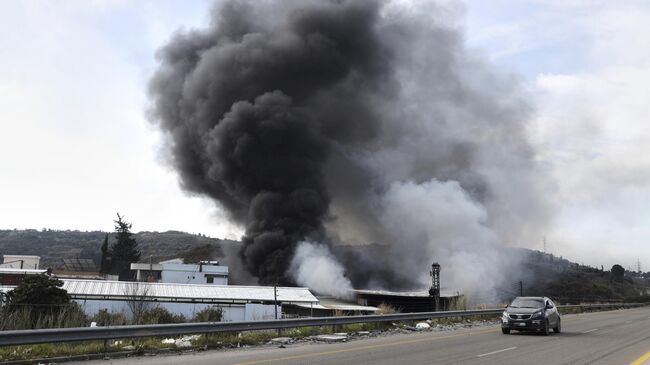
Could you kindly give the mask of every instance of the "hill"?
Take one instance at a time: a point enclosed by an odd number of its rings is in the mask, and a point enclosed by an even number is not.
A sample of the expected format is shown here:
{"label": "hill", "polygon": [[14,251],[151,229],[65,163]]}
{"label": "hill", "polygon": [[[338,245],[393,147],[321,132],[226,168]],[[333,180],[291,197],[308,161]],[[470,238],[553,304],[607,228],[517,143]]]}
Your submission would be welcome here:
{"label": "hill", "polygon": [[[101,257],[100,248],[106,235],[109,234],[109,245],[115,241],[112,233],[99,231],[41,230],[27,229],[29,230],[0,230],[0,254],[15,254],[36,255],[41,257],[41,267],[61,267],[63,258],[87,258],[99,263]],[[234,241],[208,237],[200,234],[196,235],[177,231],[155,232],[143,231],[134,234],[142,253],[141,260],[147,262],[150,258],[153,262],[176,257],[188,257],[192,262],[196,255],[210,256],[202,259],[215,259],[223,256],[224,246],[239,245]]]}
{"label": "hill", "polygon": [[[650,273],[627,272],[620,276],[613,275],[612,271],[578,264],[554,255],[522,248],[503,249],[502,256],[520,264],[515,268],[507,269],[508,283],[496,289],[496,297],[505,301],[520,294],[523,288],[523,295],[540,295],[552,297],[562,303],[616,300],[636,301],[650,299],[646,294],[650,284]],[[184,258],[186,262],[196,262],[200,260],[219,260],[230,268],[230,284],[257,284],[257,280],[244,270],[238,254],[240,242],[220,239],[177,231],[155,232],[143,231],[134,234],[142,252],[141,262],[158,261],[179,257]],[[0,230],[0,254],[16,254],[37,255],[41,257],[41,267],[61,268],[64,258],[89,258],[100,264],[100,251],[105,235],[109,233],[109,243],[115,242],[112,233],[99,231],[29,230]],[[360,246],[337,246],[334,251],[348,268],[360,264],[359,257],[381,260],[386,256],[379,245]],[[361,274],[353,271],[348,273],[356,288],[368,287],[368,277],[391,277],[381,272],[381,265],[365,266]],[[408,290],[393,282],[381,283],[396,290]]]}
{"label": "hill", "polygon": [[551,297],[561,303],[573,303],[607,301],[617,300],[624,301],[635,301],[648,299],[647,290],[650,286],[649,275],[632,272],[625,272],[622,267],[618,273],[611,269],[607,270],[603,267],[598,268],[579,264],[551,254],[525,249],[509,249],[511,254],[520,255],[522,264],[519,272],[512,275],[512,284],[508,287],[498,289],[504,297],[520,295],[522,288],[524,295]]}

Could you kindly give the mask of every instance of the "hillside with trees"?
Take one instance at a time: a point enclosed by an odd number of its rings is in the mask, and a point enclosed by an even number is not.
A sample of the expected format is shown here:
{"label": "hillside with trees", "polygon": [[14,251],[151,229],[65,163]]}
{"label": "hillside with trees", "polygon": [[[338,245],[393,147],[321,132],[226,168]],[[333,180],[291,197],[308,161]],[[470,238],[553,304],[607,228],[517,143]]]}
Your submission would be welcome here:
{"label": "hillside with trees", "polygon": [[[96,264],[98,271],[101,266],[102,247],[108,234],[108,247],[116,242],[116,232],[57,230],[46,229],[40,230],[28,229],[26,230],[0,230],[0,255],[8,254],[36,255],[41,257],[41,267],[50,267],[57,268],[62,266],[64,258],[85,258],[92,259]],[[155,232],[144,231],[132,234],[142,254],[140,260],[147,262],[151,259],[154,263],[162,260],[179,257],[194,260],[203,259],[207,253],[211,259],[217,259],[222,256],[223,246],[239,245],[234,241],[214,238],[199,234],[193,234],[177,231]]]}
{"label": "hillside with trees", "polygon": [[648,288],[650,288],[650,273],[628,272],[620,265],[616,264],[610,268],[582,265],[548,253],[523,249],[510,249],[512,254],[520,255],[523,263],[519,273],[513,273],[511,286],[504,288],[500,288],[501,294],[506,298],[521,294],[535,296],[549,296],[561,303],[573,303],[607,301],[615,300],[624,301],[648,301]]}
{"label": "hillside with trees", "polygon": [[[505,302],[518,294],[523,289],[523,295],[542,295],[556,298],[560,303],[614,300],[641,301],[649,300],[647,292],[650,287],[650,273],[640,273],[626,270],[619,265],[609,268],[581,265],[551,254],[520,248],[504,249],[504,255],[522,263],[518,269],[508,273],[509,282],[502,287],[496,288],[496,296]],[[96,264],[98,271],[101,266],[102,248],[108,236],[106,249],[110,249],[117,241],[115,232],[55,230],[46,229],[40,230],[0,230],[0,254],[23,254],[41,256],[41,267],[61,268],[63,258],[91,258]],[[194,263],[203,260],[219,260],[230,267],[232,284],[256,284],[256,280],[244,271],[240,263],[236,260],[240,242],[213,238],[200,234],[191,234],[177,231],[155,232],[146,231],[132,234],[140,250],[140,262],[155,262],[172,258],[183,258],[185,262]],[[335,248],[337,252],[348,251],[344,257],[357,257],[349,252],[369,253],[374,245],[352,247],[348,246]]]}

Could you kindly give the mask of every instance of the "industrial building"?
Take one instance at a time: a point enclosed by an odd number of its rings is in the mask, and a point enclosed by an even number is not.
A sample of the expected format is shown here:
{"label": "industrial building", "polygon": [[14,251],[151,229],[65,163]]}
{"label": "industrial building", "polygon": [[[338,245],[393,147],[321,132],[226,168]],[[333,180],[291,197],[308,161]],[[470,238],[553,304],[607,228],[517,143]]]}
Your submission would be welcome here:
{"label": "industrial building", "polygon": [[459,307],[464,305],[464,297],[457,292],[451,292],[443,293],[441,285],[441,265],[435,261],[431,266],[430,276],[431,278],[431,285],[428,291],[409,291],[399,292],[380,290],[354,290],[356,301],[359,305],[377,307],[381,305],[387,305],[398,311],[407,313],[416,312],[445,311],[459,309]]}
{"label": "industrial building", "polygon": [[168,283],[191,284],[203,284],[228,285],[228,267],[220,265],[218,261],[206,261],[195,264],[184,264],[182,259],[174,259],[155,264],[151,263],[131,263],[130,269],[136,272],[136,281],[141,282],[157,282]]}
{"label": "industrial building", "polygon": [[[130,311],[129,304],[135,302],[152,307],[157,305],[166,309],[172,314],[181,314],[189,318],[203,309],[216,306],[223,310],[223,321],[244,321],[274,319],[276,314],[280,317],[285,305],[317,306],[319,301],[307,288],[295,287],[235,286],[227,286],[208,284],[188,284],[133,282],[94,280],[77,280],[63,279],[63,287],[75,302],[79,303],[87,314],[91,316],[103,309],[116,313],[123,313],[128,316]],[[16,286],[1,286],[0,290],[6,292]]]}
{"label": "industrial building", "polygon": [[40,261],[40,257],[31,255],[3,255],[3,262],[0,266],[2,268],[27,269],[33,269],[31,270],[39,269]]}
{"label": "industrial building", "polygon": [[[356,301],[358,305],[376,307],[383,304],[388,305],[401,312],[407,313],[416,312],[428,312],[436,310],[436,298],[427,291],[398,292],[378,290],[355,290]],[[441,293],[439,297],[438,310],[444,311],[458,309],[463,304],[463,296],[457,293]]]}
{"label": "industrial building", "polygon": [[237,321],[260,320],[287,317],[303,317],[370,314],[376,312],[379,306],[388,305],[401,312],[425,312],[439,310],[459,309],[463,302],[463,297],[457,293],[442,293],[440,289],[440,264],[433,263],[431,273],[432,283],[428,291],[398,292],[379,290],[353,290],[350,299],[342,300],[330,297],[316,298],[307,288],[295,287],[251,286],[228,286],[228,267],[219,265],[217,261],[206,261],[195,264],[183,264],[181,258],[157,263],[132,263],[130,267],[135,273],[136,282],[107,280],[96,276],[81,277],[75,272],[60,275],[44,270],[25,268],[23,266],[38,266],[39,258],[34,256],[4,255],[6,264],[20,265],[24,268],[0,267],[0,291],[6,292],[19,285],[26,276],[46,274],[59,278],[64,283],[63,287],[75,302],[80,304],[86,313],[91,316],[101,310],[128,315],[135,302],[148,307],[160,306],[172,313],[190,318],[204,309],[215,306],[223,309],[223,321]]}
{"label": "industrial building", "polygon": [[322,317],[348,315],[362,315],[373,314],[379,309],[375,307],[359,305],[352,302],[342,300],[331,297],[317,297],[319,302],[315,304],[311,303],[293,303],[283,307],[283,314],[287,317]]}
{"label": "industrial building", "polygon": [[28,269],[10,268],[0,267],[0,285],[9,286],[15,286],[20,284],[24,278],[29,275],[35,275],[46,274],[47,270],[32,269]]}
{"label": "industrial building", "polygon": [[235,286],[226,286],[206,284],[185,284],[84,280],[63,280],[65,289],[72,298],[82,306],[87,314],[92,315],[101,309],[107,309],[112,312],[125,312],[128,316],[128,302],[137,301],[154,305],[159,305],[174,314],[182,314],[187,317],[191,317],[196,313],[206,308],[216,306],[223,309],[223,321],[239,321],[273,319],[277,311],[279,316],[282,312],[282,306],[288,304],[298,304],[309,305],[318,304],[318,300],[307,288],[291,287]]}

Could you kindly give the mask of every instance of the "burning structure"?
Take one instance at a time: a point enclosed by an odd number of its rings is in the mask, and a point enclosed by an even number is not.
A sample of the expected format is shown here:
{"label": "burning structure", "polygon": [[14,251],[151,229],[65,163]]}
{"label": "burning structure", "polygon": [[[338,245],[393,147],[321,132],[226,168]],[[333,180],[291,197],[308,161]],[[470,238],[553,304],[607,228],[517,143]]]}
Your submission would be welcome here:
{"label": "burning structure", "polygon": [[447,292],[443,294],[441,290],[440,272],[441,266],[435,261],[431,266],[430,277],[431,275],[431,286],[428,291],[414,291],[402,292],[371,290],[354,290],[357,304],[377,307],[383,304],[391,307],[402,312],[424,312],[457,309],[464,303],[464,296],[457,292]]}
{"label": "burning structure", "polygon": [[[428,1],[333,1],[286,0],[280,1],[224,1],[215,6],[208,28],[177,33],[159,52],[160,67],[150,81],[151,119],[165,135],[168,161],[177,170],[184,190],[212,198],[244,232],[240,263],[262,283],[298,284],[341,297],[354,288],[409,290],[426,287],[428,260],[435,256],[446,266],[450,283],[468,292],[488,290],[501,281],[501,272],[491,263],[499,261],[497,246],[537,233],[535,225],[546,220],[546,209],[537,197],[544,180],[537,172],[534,155],[524,135],[529,111],[515,79],[496,72],[464,47],[462,34],[452,20],[456,9]],[[355,249],[339,249],[340,244],[351,245]]]}

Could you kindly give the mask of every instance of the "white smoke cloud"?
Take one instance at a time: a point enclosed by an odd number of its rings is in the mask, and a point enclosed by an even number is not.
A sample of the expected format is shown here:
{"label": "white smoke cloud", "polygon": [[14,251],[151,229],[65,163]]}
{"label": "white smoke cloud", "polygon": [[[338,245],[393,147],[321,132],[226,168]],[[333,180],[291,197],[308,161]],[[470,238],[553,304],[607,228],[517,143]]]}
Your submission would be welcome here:
{"label": "white smoke cloud", "polygon": [[308,287],[315,292],[321,294],[329,294],[341,298],[349,298],[351,295],[352,286],[349,280],[345,276],[345,270],[343,267],[332,254],[327,246],[311,242],[303,241],[298,246],[290,266],[289,272],[299,285]]}
{"label": "white smoke cloud", "polygon": [[434,179],[420,184],[408,181],[394,183],[383,197],[381,222],[393,241],[391,252],[393,259],[387,262],[408,277],[415,277],[423,288],[427,288],[429,282],[428,269],[433,261],[438,261],[442,267],[444,280],[442,282],[443,288],[463,291],[477,300],[491,300],[494,295],[493,289],[501,280],[501,270],[498,247],[499,240],[493,230],[486,226],[488,218],[485,208],[473,200],[456,181],[441,182]]}
{"label": "white smoke cloud", "polygon": [[[343,245],[377,243],[385,254],[372,256],[364,264],[374,266],[349,275],[355,284],[393,290],[428,288],[430,262],[439,261],[442,266],[442,285],[472,296],[475,301],[489,300],[498,294],[497,288],[504,284],[501,273],[509,270],[500,259],[501,247],[518,246],[540,240],[552,215],[550,194],[552,183],[537,159],[526,132],[531,119],[531,108],[527,94],[516,77],[502,72],[465,47],[461,31],[452,20],[455,16],[439,18],[441,14],[454,14],[457,9],[440,3],[397,1],[383,9],[383,22],[404,25],[404,39],[391,39],[396,56],[395,70],[401,89],[390,99],[376,105],[383,115],[381,140],[366,151],[344,151],[372,176],[372,184],[354,194],[334,195],[330,212],[337,218],[327,222],[328,234]],[[344,257],[345,267],[356,272],[355,260]],[[434,11],[420,11],[428,3]],[[330,174],[341,180],[341,174]]]}

